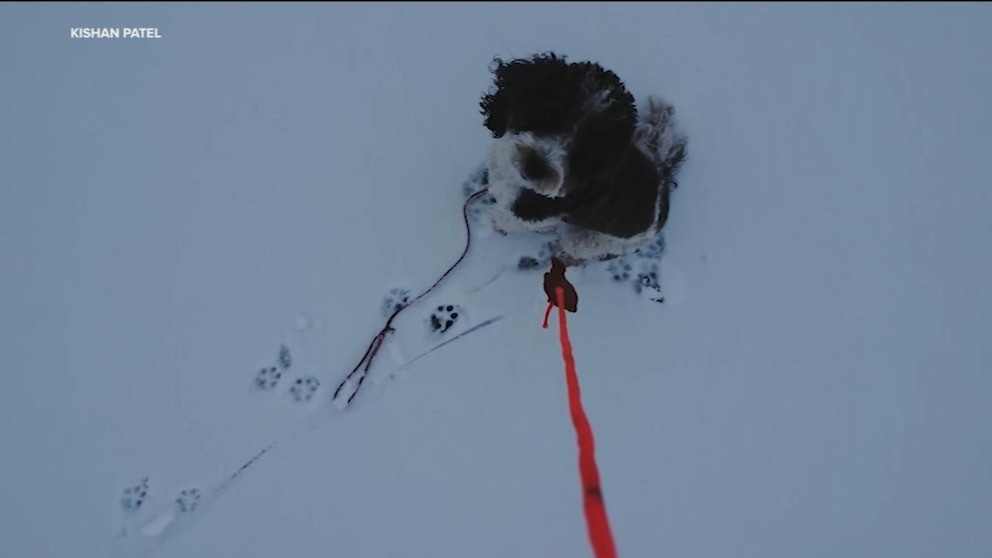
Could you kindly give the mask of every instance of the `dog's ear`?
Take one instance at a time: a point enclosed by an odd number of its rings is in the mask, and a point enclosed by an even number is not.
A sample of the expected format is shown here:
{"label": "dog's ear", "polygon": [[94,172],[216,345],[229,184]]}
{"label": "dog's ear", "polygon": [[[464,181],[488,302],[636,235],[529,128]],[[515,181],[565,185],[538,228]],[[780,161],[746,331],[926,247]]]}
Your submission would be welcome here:
{"label": "dog's ear", "polygon": [[628,148],[632,140],[637,121],[637,110],[633,97],[616,74],[593,63],[585,63],[577,66],[576,71],[582,74],[581,80],[584,88],[595,101],[591,106],[592,110],[581,119],[575,132],[570,159],[570,171],[587,176],[599,169],[605,170],[611,165],[607,164],[620,153]]}
{"label": "dog's ear", "polygon": [[494,137],[500,137],[505,134],[508,124],[508,114],[506,98],[508,94],[506,80],[506,75],[509,64],[495,57],[489,68],[494,77],[494,84],[488,93],[481,98],[480,105],[481,113],[485,116],[484,126],[491,131]]}
{"label": "dog's ear", "polygon": [[562,95],[561,86],[568,79],[568,64],[564,56],[550,52],[535,55],[528,58],[521,58],[505,61],[497,57],[489,67],[494,79],[492,87],[480,102],[481,113],[485,116],[485,125],[497,138],[516,126],[524,126],[528,129],[545,132],[564,121],[564,114],[574,103],[574,99]]}

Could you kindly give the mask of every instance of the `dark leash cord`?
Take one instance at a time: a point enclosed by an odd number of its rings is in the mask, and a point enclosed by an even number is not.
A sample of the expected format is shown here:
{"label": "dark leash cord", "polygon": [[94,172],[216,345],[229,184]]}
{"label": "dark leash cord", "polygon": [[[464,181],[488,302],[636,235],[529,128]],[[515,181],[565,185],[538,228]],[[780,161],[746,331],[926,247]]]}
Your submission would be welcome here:
{"label": "dark leash cord", "polygon": [[360,390],[363,383],[367,376],[372,364],[387,336],[394,331],[393,322],[402,311],[420,301],[433,291],[465,258],[469,250],[471,242],[471,229],[468,216],[468,207],[475,200],[487,192],[487,187],[470,195],[463,205],[462,211],[466,234],[466,239],[464,249],[456,261],[438,278],[436,282],[412,300],[396,308],[388,318],[385,324],[370,343],[362,358],[349,374],[341,381],[334,393],[332,400],[337,400],[342,390],[356,374],[360,373],[356,387],[345,403],[350,404]]}

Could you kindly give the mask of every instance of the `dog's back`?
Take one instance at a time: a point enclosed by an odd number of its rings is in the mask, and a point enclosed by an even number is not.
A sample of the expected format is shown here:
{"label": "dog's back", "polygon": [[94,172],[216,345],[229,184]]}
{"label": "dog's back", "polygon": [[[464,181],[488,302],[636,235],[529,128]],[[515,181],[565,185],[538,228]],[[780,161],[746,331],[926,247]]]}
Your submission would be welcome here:
{"label": "dog's back", "polygon": [[679,168],[686,157],[687,137],[677,128],[674,117],[675,107],[658,97],[649,97],[644,108],[640,111],[630,146],[612,159],[607,167],[608,171],[589,176],[579,174],[570,178],[572,192],[563,198],[548,198],[524,189],[514,203],[513,210],[518,217],[534,220],[552,215],[563,214],[566,223],[624,239],[648,239],[665,225],[669,210],[669,195]]}

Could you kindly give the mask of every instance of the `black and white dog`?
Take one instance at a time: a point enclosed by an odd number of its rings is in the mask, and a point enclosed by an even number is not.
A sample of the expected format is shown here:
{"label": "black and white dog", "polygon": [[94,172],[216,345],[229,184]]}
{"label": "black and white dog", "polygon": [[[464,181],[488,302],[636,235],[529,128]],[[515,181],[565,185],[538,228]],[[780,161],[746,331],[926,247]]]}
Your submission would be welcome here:
{"label": "black and white dog", "polygon": [[655,237],[668,219],[670,193],[679,167],[686,156],[686,137],[674,126],[674,107],[658,97],[650,97],[642,108],[640,119],[633,97],[616,74],[592,62],[572,63],[553,53],[508,61],[494,59],[494,85],[480,103],[486,126],[495,138],[487,161],[490,192],[496,201],[492,225],[503,234],[527,230],[559,233],[562,259],[571,264],[607,259],[632,252]]}

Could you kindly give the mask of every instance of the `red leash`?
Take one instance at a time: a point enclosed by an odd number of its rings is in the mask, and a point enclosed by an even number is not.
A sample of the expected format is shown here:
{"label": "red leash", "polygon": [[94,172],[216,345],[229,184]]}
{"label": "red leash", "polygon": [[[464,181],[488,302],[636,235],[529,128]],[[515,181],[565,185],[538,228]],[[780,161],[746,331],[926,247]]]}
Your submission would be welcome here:
{"label": "red leash", "polygon": [[[547,329],[548,327],[548,322],[551,311],[555,304],[549,301],[544,315],[544,319],[542,324],[542,328]],[[556,291],[557,293],[557,288]]]}
{"label": "red leash", "polygon": [[[593,432],[582,406],[580,388],[575,368],[575,363],[567,328],[564,290],[559,285],[555,289],[558,309],[560,339],[565,367],[570,413],[577,436],[579,453],[579,468],[583,491],[583,502],[589,538],[596,558],[616,558],[616,552],[606,511],[596,462]],[[547,320],[553,303],[549,302],[543,327],[547,329]]]}

